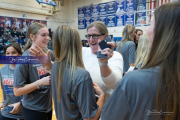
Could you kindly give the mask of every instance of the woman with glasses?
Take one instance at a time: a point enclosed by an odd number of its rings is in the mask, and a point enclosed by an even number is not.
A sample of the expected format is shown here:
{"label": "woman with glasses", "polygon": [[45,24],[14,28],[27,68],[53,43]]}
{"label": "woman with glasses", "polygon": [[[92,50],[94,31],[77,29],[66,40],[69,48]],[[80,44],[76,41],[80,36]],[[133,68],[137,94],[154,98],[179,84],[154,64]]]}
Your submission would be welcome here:
{"label": "woman with glasses", "polygon": [[[102,89],[105,94],[105,101],[109,98],[113,91],[112,89],[115,89],[119,81],[122,77],[123,71],[123,60],[121,54],[115,51],[113,51],[116,45],[114,42],[108,42],[107,44],[111,46],[111,48],[107,48],[103,50],[100,49],[98,43],[108,37],[108,31],[106,26],[103,22],[97,21],[90,24],[87,29],[87,33],[86,37],[88,41],[90,47],[83,47],[82,50],[83,62],[86,70],[89,72],[92,79],[94,83],[95,83]],[[44,56],[48,56],[48,54],[44,53],[39,47],[40,54],[37,53],[39,52],[32,49],[31,51],[30,49],[30,53],[37,56],[38,55],[39,56],[43,55]],[[97,58],[97,52],[101,50],[101,54],[106,54],[108,57],[104,59],[100,58]],[[44,64],[44,65],[48,71],[49,70],[52,68],[52,62],[48,62],[48,64]]]}
{"label": "woman with glasses", "polygon": [[[121,54],[115,51],[113,51],[116,46],[117,45],[113,42],[107,42],[107,44],[111,46],[111,48],[107,48],[103,50],[101,50],[100,49],[98,43],[108,37],[108,31],[106,26],[103,22],[97,21],[92,23],[87,27],[87,33],[86,37],[88,41],[90,47],[87,48],[83,47],[82,53],[83,57],[83,61],[86,69],[90,74],[94,83],[95,83],[104,91],[105,95],[105,100],[107,100],[110,96],[113,90],[111,89],[115,89],[115,88],[119,81],[122,77],[123,71],[123,60]],[[108,57],[104,59],[102,58],[97,58],[97,52],[100,51],[101,51],[101,54],[107,54]]]}

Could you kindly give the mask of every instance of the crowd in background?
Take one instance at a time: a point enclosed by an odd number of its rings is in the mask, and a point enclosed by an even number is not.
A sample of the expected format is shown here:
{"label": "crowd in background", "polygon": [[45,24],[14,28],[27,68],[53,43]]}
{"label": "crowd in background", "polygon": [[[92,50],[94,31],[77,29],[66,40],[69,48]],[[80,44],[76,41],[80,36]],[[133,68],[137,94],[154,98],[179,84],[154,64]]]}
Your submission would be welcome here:
{"label": "crowd in background", "polygon": [[[23,26],[24,27],[17,28],[16,26],[15,28],[13,27],[10,28],[9,26],[5,26],[2,24],[0,24],[0,54],[4,53],[3,52],[3,49],[5,45],[7,45],[11,43],[16,43],[20,44],[20,45],[22,49],[22,51],[24,47],[29,38],[28,35],[28,28]],[[48,45],[48,49],[52,50],[53,49],[51,40],[52,38],[53,30],[52,32],[50,27],[48,30],[49,30],[50,41]]]}

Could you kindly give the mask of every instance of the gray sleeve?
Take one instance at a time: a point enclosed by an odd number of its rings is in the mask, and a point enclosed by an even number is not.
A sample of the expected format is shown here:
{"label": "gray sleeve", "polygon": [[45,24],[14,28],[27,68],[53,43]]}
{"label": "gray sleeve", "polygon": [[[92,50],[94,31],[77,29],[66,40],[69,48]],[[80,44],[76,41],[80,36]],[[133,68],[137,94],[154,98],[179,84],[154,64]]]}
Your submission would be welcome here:
{"label": "gray sleeve", "polygon": [[25,85],[26,83],[27,85],[27,81],[29,77],[28,64],[17,64],[15,67],[14,78],[14,82],[13,87],[24,87]]}
{"label": "gray sleeve", "polygon": [[103,107],[101,113],[101,119],[104,120],[128,120],[130,117],[131,111],[130,106],[128,100],[126,96],[125,90],[129,88],[126,88],[126,85],[124,81],[125,81],[127,80],[123,78],[118,84],[118,85],[111,96],[110,97]]}
{"label": "gray sleeve", "polygon": [[74,95],[75,99],[74,97],[76,103],[79,108],[79,110],[81,114],[83,119],[89,119],[95,116],[97,112],[98,106],[96,103],[95,94],[94,87],[93,89],[93,84],[91,78],[87,79],[89,80],[84,80],[80,83],[78,85],[76,88],[75,93],[74,91]]}
{"label": "gray sleeve", "polygon": [[134,63],[135,63],[136,57],[136,45],[134,44],[130,44],[129,49],[129,64]]}

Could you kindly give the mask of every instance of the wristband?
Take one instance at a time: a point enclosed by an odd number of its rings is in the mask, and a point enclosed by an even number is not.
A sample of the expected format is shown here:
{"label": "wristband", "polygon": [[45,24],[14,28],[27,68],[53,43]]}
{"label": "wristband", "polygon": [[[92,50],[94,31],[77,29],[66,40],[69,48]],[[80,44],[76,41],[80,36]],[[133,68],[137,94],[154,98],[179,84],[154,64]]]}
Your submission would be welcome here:
{"label": "wristband", "polygon": [[38,85],[38,81],[36,81],[37,88],[40,89],[40,86]]}
{"label": "wristband", "polygon": [[0,102],[3,103],[5,102]]}
{"label": "wristband", "polygon": [[107,60],[105,63],[101,63],[98,59],[99,66],[107,66],[108,62]]}

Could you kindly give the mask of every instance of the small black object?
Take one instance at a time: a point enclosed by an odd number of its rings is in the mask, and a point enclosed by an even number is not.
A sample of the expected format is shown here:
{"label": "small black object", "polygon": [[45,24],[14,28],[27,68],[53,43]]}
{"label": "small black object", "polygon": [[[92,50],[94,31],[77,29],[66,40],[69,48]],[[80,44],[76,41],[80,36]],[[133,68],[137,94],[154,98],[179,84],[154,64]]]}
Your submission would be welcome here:
{"label": "small black object", "polygon": [[8,106],[8,112],[11,112],[13,110],[14,106]]}
{"label": "small black object", "polygon": [[[111,39],[108,37],[106,38],[97,44],[99,44],[99,45],[102,50],[106,48],[111,48],[111,46],[107,44],[107,42],[111,42]],[[104,54],[101,54],[101,51],[98,51],[97,54],[97,58],[107,58],[108,56]]]}

